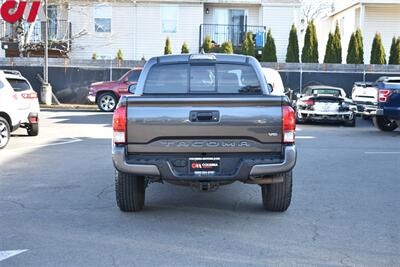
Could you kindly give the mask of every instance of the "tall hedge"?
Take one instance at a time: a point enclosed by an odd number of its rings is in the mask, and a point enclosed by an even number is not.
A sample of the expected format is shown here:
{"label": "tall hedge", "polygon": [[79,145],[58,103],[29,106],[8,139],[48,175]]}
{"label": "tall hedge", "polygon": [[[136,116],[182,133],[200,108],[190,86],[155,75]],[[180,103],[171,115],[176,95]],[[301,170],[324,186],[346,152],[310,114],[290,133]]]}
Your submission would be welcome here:
{"label": "tall hedge", "polygon": [[187,43],[185,42],[184,42],[181,48],[181,54],[188,54],[189,52],[189,48]]}
{"label": "tall hedge", "polygon": [[167,55],[172,54],[172,51],[170,39],[168,36],[165,43],[164,51],[164,55]]}
{"label": "tall hedge", "polygon": [[389,64],[394,65],[400,65],[400,38],[399,36],[396,40],[396,37],[393,37],[392,40],[391,49],[390,51]]}
{"label": "tall hedge", "polygon": [[287,48],[286,61],[286,62],[291,63],[298,63],[299,61],[299,46],[298,41],[297,30],[294,23],[292,25],[289,36],[289,43]]}
{"label": "tall hedge", "polygon": [[334,40],[335,36],[331,33],[329,33],[328,41],[326,45],[325,55],[324,59],[324,63],[336,63],[336,50]]}
{"label": "tall hedge", "polygon": [[370,61],[371,64],[386,64],[386,56],[384,46],[383,47],[381,36],[379,32],[378,31],[375,35],[372,46]]}
{"label": "tall hedge", "polygon": [[318,63],[318,43],[315,25],[313,20],[308,24],[305,36],[304,45],[302,52],[302,62],[307,63]]}
{"label": "tall hedge", "polygon": [[234,52],[233,46],[231,42],[227,41],[228,42],[224,42],[221,46],[221,53],[229,54],[233,54]]}
{"label": "tall hedge", "polygon": [[341,64],[342,62],[342,50],[341,39],[341,35],[338,21],[336,21],[335,34],[334,32],[333,40],[334,54],[334,58],[332,63],[337,63]]}
{"label": "tall hedge", "polygon": [[212,50],[212,41],[210,36],[208,35],[207,35],[204,40],[203,45],[203,47],[202,47],[205,53],[210,53]]}
{"label": "tall hedge", "polygon": [[269,29],[267,35],[266,43],[265,44],[263,48],[262,57],[262,61],[265,62],[277,62],[276,47],[275,42],[273,38],[271,29]]}
{"label": "tall hedge", "polygon": [[362,33],[360,28],[357,28],[355,35],[357,43],[357,53],[356,64],[364,64],[364,51],[363,40]]}
{"label": "tall hedge", "polygon": [[251,32],[247,32],[246,35],[245,39],[242,45],[242,54],[251,56],[255,56],[255,44],[253,38],[253,33]]}
{"label": "tall hedge", "polygon": [[348,47],[347,56],[346,60],[347,64],[359,64],[358,60],[359,58],[359,50],[357,46],[358,44],[355,33],[352,33],[349,43]]}

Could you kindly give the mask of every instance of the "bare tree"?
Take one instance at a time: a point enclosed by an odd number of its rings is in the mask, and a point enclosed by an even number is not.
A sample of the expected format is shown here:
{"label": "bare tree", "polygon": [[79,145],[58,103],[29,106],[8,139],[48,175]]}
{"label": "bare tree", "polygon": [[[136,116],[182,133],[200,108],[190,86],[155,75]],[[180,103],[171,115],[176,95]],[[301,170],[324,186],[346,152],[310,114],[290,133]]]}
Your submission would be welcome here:
{"label": "bare tree", "polygon": [[307,23],[319,17],[327,14],[330,12],[334,11],[334,1],[332,0],[301,0],[302,8],[302,16],[303,18]]}

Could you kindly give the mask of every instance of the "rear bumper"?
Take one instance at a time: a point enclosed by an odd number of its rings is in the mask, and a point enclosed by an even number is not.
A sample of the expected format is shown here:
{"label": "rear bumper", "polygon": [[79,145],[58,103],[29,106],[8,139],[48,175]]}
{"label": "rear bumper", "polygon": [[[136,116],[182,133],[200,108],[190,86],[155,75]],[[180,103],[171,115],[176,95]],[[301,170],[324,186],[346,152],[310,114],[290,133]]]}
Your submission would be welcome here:
{"label": "rear bumper", "polygon": [[325,120],[344,121],[351,120],[354,116],[355,113],[353,111],[337,112],[325,112],[309,110],[299,110],[298,113],[301,117],[301,118],[309,120]]}
{"label": "rear bumper", "polygon": [[126,148],[114,146],[112,150],[112,157],[115,168],[119,171],[136,175],[145,176],[160,177],[164,180],[187,181],[197,181],[201,180],[220,181],[243,181],[247,180],[251,177],[258,177],[272,175],[287,172],[293,169],[296,163],[297,156],[296,147],[293,145],[289,146],[285,146],[283,159],[278,162],[270,164],[255,164],[253,160],[242,160],[234,174],[230,175],[215,175],[209,176],[187,175],[180,175],[175,172],[173,167],[169,161],[156,159],[148,164],[133,164],[128,162],[127,157]]}
{"label": "rear bumper", "polygon": [[371,105],[367,104],[357,103],[357,109],[356,114],[361,115],[365,115],[369,116],[374,115],[377,109],[377,105]]}

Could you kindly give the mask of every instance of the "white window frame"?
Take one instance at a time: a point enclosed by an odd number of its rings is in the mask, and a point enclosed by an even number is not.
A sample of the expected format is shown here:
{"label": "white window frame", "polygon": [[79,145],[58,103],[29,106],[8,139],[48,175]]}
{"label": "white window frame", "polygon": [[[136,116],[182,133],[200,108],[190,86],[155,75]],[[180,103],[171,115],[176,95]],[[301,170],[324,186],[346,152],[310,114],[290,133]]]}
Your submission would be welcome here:
{"label": "white window frame", "polygon": [[[100,4],[96,4],[94,8],[94,32],[97,33],[108,34],[112,32],[112,5],[107,3],[98,3]],[[110,21],[110,30],[108,31],[98,31],[96,27],[96,19],[109,19]],[[104,11],[104,14],[100,14],[103,13]]]}
{"label": "white window frame", "polygon": [[[161,5],[160,8],[160,23],[161,33],[173,34],[178,32],[179,30],[179,5],[171,4],[167,5]],[[164,18],[165,13],[163,12],[167,12],[167,9],[176,9],[174,10],[175,14],[174,13],[175,17],[172,17]],[[171,30],[165,29],[165,21],[172,23],[174,22],[175,24],[174,30]]]}

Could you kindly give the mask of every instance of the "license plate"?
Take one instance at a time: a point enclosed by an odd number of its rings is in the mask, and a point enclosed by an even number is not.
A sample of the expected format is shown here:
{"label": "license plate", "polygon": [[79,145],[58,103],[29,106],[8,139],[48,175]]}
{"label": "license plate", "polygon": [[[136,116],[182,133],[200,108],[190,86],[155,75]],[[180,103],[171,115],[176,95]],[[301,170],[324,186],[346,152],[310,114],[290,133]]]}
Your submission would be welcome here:
{"label": "license plate", "polygon": [[189,158],[189,160],[190,172],[195,174],[198,175],[214,175],[219,172],[220,166],[220,158]]}

